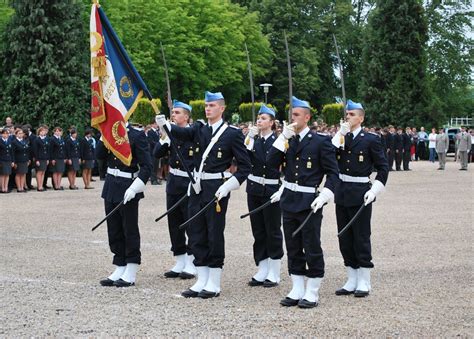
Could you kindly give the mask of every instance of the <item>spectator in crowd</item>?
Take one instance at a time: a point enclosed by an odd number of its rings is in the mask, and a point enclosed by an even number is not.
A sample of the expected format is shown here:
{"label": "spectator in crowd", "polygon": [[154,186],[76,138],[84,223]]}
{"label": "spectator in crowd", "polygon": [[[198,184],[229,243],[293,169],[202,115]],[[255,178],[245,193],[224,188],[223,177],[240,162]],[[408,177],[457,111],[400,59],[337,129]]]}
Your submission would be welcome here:
{"label": "spectator in crowd", "polygon": [[1,132],[0,149],[0,185],[1,193],[9,193],[8,182],[9,184],[9,177],[12,171],[13,162],[12,159],[12,149],[11,142],[9,136],[9,131],[7,128],[3,128]]}
{"label": "spectator in crowd", "polygon": [[35,188],[32,184],[32,169],[35,167],[34,160],[33,146],[36,136],[32,131],[32,126],[29,124],[27,124],[23,126],[23,130],[25,134],[25,135],[28,139],[28,142],[30,146],[29,151],[30,151],[29,158],[29,163],[28,170],[26,176],[26,182],[27,188],[30,190]]}
{"label": "spectator in crowd", "polygon": [[404,149],[403,134],[402,136],[403,129],[398,127],[397,132],[394,136],[394,141],[395,159],[396,169],[397,171],[401,171],[401,166],[403,158]]}
{"label": "spectator in crowd", "polygon": [[14,164],[15,174],[15,180],[17,192],[27,192],[26,188],[26,175],[28,171],[28,167],[30,162],[30,144],[27,136],[25,136],[23,129],[19,128],[15,130],[15,138],[12,139],[12,159]]}
{"label": "spectator in crowd", "polygon": [[80,143],[80,156],[82,164],[82,176],[85,188],[86,189],[92,189],[95,188],[91,186],[92,172],[93,167],[94,169],[95,153],[95,143],[92,136],[92,129],[86,129],[84,136]]}
{"label": "spectator in crowd", "polygon": [[49,163],[50,155],[50,142],[48,136],[48,127],[45,125],[43,125],[38,128],[37,134],[38,136],[35,140],[33,146],[33,150],[36,168],[37,191],[45,191],[44,184],[44,180],[45,172]]}
{"label": "spectator in crowd", "polygon": [[439,165],[438,171],[439,170],[445,170],[446,156],[449,146],[449,139],[443,128],[439,128],[439,134],[436,135],[436,151],[438,155]]}
{"label": "spectator in crowd", "polygon": [[411,135],[411,128],[407,126],[405,130],[402,134],[403,152],[402,160],[403,158],[403,170],[407,171],[411,170],[409,168],[409,164],[411,157],[411,149],[413,142]]}
{"label": "spectator in crowd", "polygon": [[429,149],[429,162],[430,160],[433,164],[435,162],[436,148],[436,142],[437,138],[436,129],[434,128],[432,128],[431,132],[428,137],[429,143],[428,147]]}
{"label": "spectator in crowd", "polygon": [[418,161],[418,154],[417,150],[418,144],[418,136],[417,129],[414,127],[413,127],[410,132],[411,132],[411,147],[410,149],[411,161]]}
{"label": "spectator in crowd", "polygon": [[424,129],[423,125],[418,133],[417,150],[417,158],[421,160],[426,160],[426,143],[428,140],[428,135],[425,131],[425,127]]}
{"label": "spectator in crowd", "polygon": [[79,188],[75,184],[77,171],[79,171],[81,162],[80,155],[80,143],[78,138],[78,134],[76,129],[71,129],[69,135],[66,139],[65,143],[66,151],[66,165],[67,175],[69,183],[69,190],[76,190]]}
{"label": "spectator in crowd", "polygon": [[460,170],[467,170],[468,168],[468,154],[471,148],[472,143],[472,139],[465,126],[461,127],[461,132],[456,135],[457,143],[457,149],[460,159],[461,166]]}
{"label": "spectator in crowd", "polygon": [[6,117],[5,122],[5,127],[9,129],[13,126],[13,121],[11,117]]}
{"label": "spectator in crowd", "polygon": [[388,129],[389,127],[389,133],[388,131],[386,140],[387,148],[387,153],[389,165],[389,171],[393,171],[393,165],[396,153],[395,150],[395,135],[396,137],[395,127],[389,124]]}
{"label": "spectator in crowd", "polygon": [[52,174],[53,186],[54,190],[65,190],[61,184],[62,176],[65,170],[66,156],[66,151],[65,142],[62,137],[63,131],[61,127],[55,127],[53,131],[53,135],[50,140],[51,140],[51,154],[50,165]]}

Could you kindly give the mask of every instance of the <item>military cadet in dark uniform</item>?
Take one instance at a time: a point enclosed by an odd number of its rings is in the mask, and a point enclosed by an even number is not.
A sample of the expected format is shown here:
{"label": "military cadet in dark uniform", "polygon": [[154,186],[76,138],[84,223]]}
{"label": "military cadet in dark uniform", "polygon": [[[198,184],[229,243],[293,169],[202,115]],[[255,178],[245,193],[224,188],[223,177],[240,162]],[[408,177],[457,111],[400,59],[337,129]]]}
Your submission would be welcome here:
{"label": "military cadet in dark uniform", "polygon": [[15,179],[16,186],[17,188],[17,192],[21,192],[26,193],[26,177],[30,160],[30,146],[28,138],[25,135],[22,129],[18,128],[15,132],[15,138],[12,139],[12,152],[13,158],[14,168],[16,172]]}
{"label": "military cadet in dark uniform", "polygon": [[410,149],[413,142],[413,139],[411,135],[411,130],[408,126],[405,131],[402,134],[403,150],[404,148],[403,159],[403,170],[407,171],[411,170],[409,168],[409,163],[411,159]]}
{"label": "military cadet in dark uniform", "polygon": [[404,146],[402,132],[402,128],[397,128],[397,132],[394,136],[394,145],[395,155],[394,153],[396,169],[397,171],[401,171],[401,167],[404,151]]}
{"label": "military cadet in dark uniform", "polygon": [[[277,136],[272,130],[274,126],[275,114],[273,110],[262,104],[257,116],[257,125],[250,128],[245,142],[252,165],[252,170],[247,182],[247,200],[249,211],[253,210],[269,201],[271,196],[279,190],[280,176],[280,165],[278,157],[266,158]],[[280,278],[281,259],[283,255],[283,238],[281,230],[281,210],[278,203],[273,203],[264,209],[251,215],[250,216],[252,231],[254,238],[253,250],[255,263],[258,267],[258,271],[251,279],[248,284],[254,286],[272,287],[278,285]]]}
{"label": "military cadet in dark uniform", "polygon": [[[186,198],[176,209],[168,214],[168,225],[171,242],[171,250],[176,259],[176,265],[164,274],[166,278],[177,278],[188,279],[193,278],[196,274],[196,269],[193,263],[194,259],[190,246],[186,244],[186,237],[184,229],[179,229],[179,226],[188,219],[188,199]],[[173,148],[170,147],[171,142],[166,133],[163,133],[164,138],[158,140],[155,146],[153,154],[156,159],[169,155],[170,163],[170,174],[166,184],[167,202],[167,209],[169,209],[183,197],[187,193],[190,180],[183,166]],[[171,120],[179,127],[188,127],[191,113],[193,107],[174,99],[172,109]],[[193,142],[174,139],[177,148],[185,162],[187,167],[191,172],[194,168],[194,146]]]}
{"label": "military cadet in dark uniform", "polygon": [[[371,287],[370,282],[370,269],[374,266],[372,262],[370,237],[371,233],[371,221],[372,207],[371,203],[384,189],[388,176],[389,167],[379,137],[370,133],[364,133],[361,128],[361,124],[364,120],[365,113],[361,104],[348,100],[346,108],[346,120],[341,129],[332,140],[333,144],[337,147],[337,156],[341,180],[336,190],[335,197],[338,232],[343,229],[358,211],[362,204],[366,205],[362,213],[350,228],[339,237],[339,246],[347,270],[348,280],[342,288],[336,291],[336,295],[346,295],[353,294],[357,297],[363,297],[368,295]],[[372,172],[373,167],[378,173],[371,185],[369,177]],[[345,135],[345,142],[342,148],[340,144],[340,134]]]}
{"label": "military cadet in dark uniform", "polygon": [[[214,93],[206,92],[205,99],[207,124],[197,121],[192,127],[182,128],[169,124],[163,115],[157,116],[156,120],[161,129],[166,123],[174,138],[184,141],[193,141],[195,146],[194,157],[194,175],[196,182],[190,191],[189,208],[188,212],[191,217],[196,214],[216,196],[218,203],[192,222],[188,227],[189,242],[195,258],[194,263],[197,268],[198,281],[189,289],[181,293],[185,297],[193,297],[210,298],[219,296],[221,275],[225,257],[224,240],[225,216],[227,209],[230,191],[238,189],[250,172],[251,164],[245,147],[243,134],[239,129],[229,126],[222,119],[225,108],[225,101],[221,93]],[[232,175],[228,170],[234,156],[238,165],[238,170]]]}
{"label": "military cadet in dark uniform", "polygon": [[62,190],[64,189],[61,185],[62,176],[64,172],[65,168],[66,158],[66,151],[65,142],[62,136],[63,130],[59,127],[55,127],[53,131],[53,135],[50,139],[51,143],[50,164],[52,171],[53,186],[54,190]]}
{"label": "military cadet in dark uniform", "polygon": [[106,214],[108,214],[123,200],[124,204],[119,211],[111,215],[107,220],[108,237],[110,249],[114,255],[113,264],[117,267],[109,277],[100,281],[101,286],[108,286],[127,287],[135,285],[136,274],[141,263],[140,238],[138,223],[138,216],[139,200],[144,197],[143,191],[150,176],[152,166],[148,142],[144,132],[129,126],[127,130],[132,156],[130,167],[126,165],[101,143],[97,149],[97,159],[107,160],[108,165],[106,178],[101,196],[104,200]]}
{"label": "military cadet in dark uniform", "polygon": [[[322,215],[322,207],[333,198],[336,184],[339,180],[335,152],[329,137],[317,133],[313,134],[307,125],[311,117],[311,110],[308,102],[292,97],[292,124],[284,126],[282,133],[274,143],[268,157],[277,157],[284,166],[283,170],[285,178],[280,190],[272,196],[272,202],[280,201],[280,205],[283,213],[283,226],[288,258],[288,266],[293,286],[288,296],[279,302],[284,306],[298,306],[302,308],[312,308],[318,305],[320,284],[324,275],[324,261],[320,238]],[[312,212],[310,219],[300,232],[293,238],[292,233],[298,228],[310,212]],[[325,186],[318,192],[318,188],[323,179],[326,174]],[[308,279],[305,289],[305,275]]]}
{"label": "military cadet in dark uniform", "polygon": [[90,185],[92,177],[92,170],[94,167],[94,163],[96,159],[93,137],[92,136],[92,130],[88,128],[85,132],[84,138],[80,142],[80,156],[82,164],[82,176],[84,183],[85,189],[91,189],[95,188]]}
{"label": "military cadet in dark uniform", "polygon": [[0,146],[0,185],[1,193],[9,193],[8,184],[10,175],[12,171],[13,160],[12,157],[12,147],[11,142],[9,136],[9,131],[7,128],[3,128],[1,133]]}
{"label": "military cadet in dark uniform", "polygon": [[80,148],[80,142],[79,142],[77,130],[71,128],[70,135],[66,139],[65,145],[66,149],[66,154],[67,162],[66,160],[67,168],[67,173],[69,184],[69,190],[76,190],[79,188],[75,184],[77,170],[78,172],[80,168],[81,159]]}
{"label": "military cadet in dark uniform", "polygon": [[45,172],[49,163],[50,155],[50,143],[48,135],[47,137],[48,130],[48,126],[43,125],[38,128],[37,137],[33,144],[33,150],[35,162],[36,170],[37,191],[45,191],[45,188],[43,188],[45,175]]}

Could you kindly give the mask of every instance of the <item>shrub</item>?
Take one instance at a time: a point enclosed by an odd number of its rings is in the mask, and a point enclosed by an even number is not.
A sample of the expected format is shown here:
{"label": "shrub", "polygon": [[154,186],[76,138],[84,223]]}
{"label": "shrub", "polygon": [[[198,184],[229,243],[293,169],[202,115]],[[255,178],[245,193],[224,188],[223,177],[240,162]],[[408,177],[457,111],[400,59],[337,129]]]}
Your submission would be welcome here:
{"label": "shrub", "polygon": [[[153,109],[151,105],[149,99],[140,99],[136,108],[130,119],[131,122],[141,124],[145,126],[152,123],[155,119],[156,114]],[[160,111],[162,106],[160,99],[153,99]]]}
{"label": "shrub", "polygon": [[342,103],[333,103],[335,104],[330,104],[324,105],[322,110],[322,114],[327,125],[334,125],[339,123],[341,118],[343,117],[344,112]]}

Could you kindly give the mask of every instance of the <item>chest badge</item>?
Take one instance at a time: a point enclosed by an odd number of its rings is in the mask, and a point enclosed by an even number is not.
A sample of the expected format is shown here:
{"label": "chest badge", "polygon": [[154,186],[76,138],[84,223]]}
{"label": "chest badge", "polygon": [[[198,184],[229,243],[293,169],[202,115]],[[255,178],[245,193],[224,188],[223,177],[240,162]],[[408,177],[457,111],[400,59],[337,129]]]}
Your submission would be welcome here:
{"label": "chest badge", "polygon": [[311,169],[312,168],[312,164],[311,160],[308,160],[307,165],[307,169]]}
{"label": "chest badge", "polygon": [[221,159],[222,157],[222,153],[223,152],[219,151],[217,153],[217,158]]}
{"label": "chest badge", "polygon": [[193,151],[191,148],[189,151],[189,155],[190,157],[193,156]]}
{"label": "chest badge", "polygon": [[364,160],[364,159],[363,155],[359,155],[359,162],[363,162]]}

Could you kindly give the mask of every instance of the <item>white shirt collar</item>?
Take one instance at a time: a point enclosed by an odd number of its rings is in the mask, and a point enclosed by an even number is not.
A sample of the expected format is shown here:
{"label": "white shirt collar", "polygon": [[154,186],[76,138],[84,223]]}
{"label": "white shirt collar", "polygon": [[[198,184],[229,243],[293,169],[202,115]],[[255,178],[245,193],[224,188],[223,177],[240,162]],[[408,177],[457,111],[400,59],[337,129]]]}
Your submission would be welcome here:
{"label": "white shirt collar", "polygon": [[263,137],[265,141],[273,134],[273,131],[269,131],[271,132],[266,135],[261,135],[262,139]]}
{"label": "white shirt collar", "polygon": [[361,132],[362,128],[360,125],[359,127],[352,132],[353,136],[354,140],[355,139],[357,135]]}
{"label": "white shirt collar", "polygon": [[212,128],[212,134],[214,134],[219,127],[223,124],[223,120],[221,117],[221,119],[213,124],[210,124],[208,121],[208,126],[211,126]]}
{"label": "white shirt collar", "polygon": [[300,138],[300,141],[303,140],[303,139],[307,134],[310,130],[309,127],[304,128],[299,134]]}

